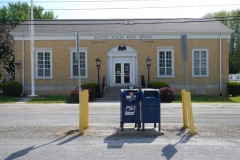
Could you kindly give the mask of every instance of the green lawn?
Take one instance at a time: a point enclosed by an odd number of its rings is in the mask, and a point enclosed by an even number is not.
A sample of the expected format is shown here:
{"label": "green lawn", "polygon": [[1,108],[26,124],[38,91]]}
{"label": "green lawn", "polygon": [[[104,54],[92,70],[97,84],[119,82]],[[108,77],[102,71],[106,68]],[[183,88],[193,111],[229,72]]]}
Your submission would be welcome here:
{"label": "green lawn", "polygon": [[[195,103],[240,103],[240,96],[235,97],[223,96],[209,96],[197,95],[199,96],[192,95],[191,98],[192,102]],[[34,98],[27,103],[30,103],[67,103],[71,103],[70,97],[68,96],[46,96],[48,97]],[[22,99],[22,97],[12,97],[0,95],[0,103],[14,103]],[[179,95],[175,96],[175,101],[174,99],[173,103],[181,103],[181,96],[177,96]]]}
{"label": "green lawn", "polygon": [[46,96],[48,97],[37,98],[31,99],[33,100],[28,101],[28,103],[71,103],[70,97],[68,96]]}
{"label": "green lawn", "polygon": [[[196,102],[203,103],[240,103],[240,96],[235,97],[227,96],[215,96],[199,95],[192,95],[191,98],[192,103]],[[173,102],[181,102],[181,96],[175,96],[175,101]]]}
{"label": "green lawn", "polygon": [[13,97],[0,95],[0,103],[14,103],[22,99],[23,98],[17,97]]}

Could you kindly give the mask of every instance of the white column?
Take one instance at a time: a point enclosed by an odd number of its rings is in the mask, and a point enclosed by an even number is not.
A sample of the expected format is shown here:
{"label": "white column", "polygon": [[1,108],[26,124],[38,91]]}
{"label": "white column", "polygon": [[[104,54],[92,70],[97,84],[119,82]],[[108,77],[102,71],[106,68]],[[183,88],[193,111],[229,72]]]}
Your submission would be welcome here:
{"label": "white column", "polygon": [[31,0],[31,24],[30,28],[31,32],[30,31],[31,36],[30,43],[31,59],[31,95],[29,96],[38,96],[36,95],[35,94],[35,85],[34,70],[34,25],[33,10],[33,0]]}

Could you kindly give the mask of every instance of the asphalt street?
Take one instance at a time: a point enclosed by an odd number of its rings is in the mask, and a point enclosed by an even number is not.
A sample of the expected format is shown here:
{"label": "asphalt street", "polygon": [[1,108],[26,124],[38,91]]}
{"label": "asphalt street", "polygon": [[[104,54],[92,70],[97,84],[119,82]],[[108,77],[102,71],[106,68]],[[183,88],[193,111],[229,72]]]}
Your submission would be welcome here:
{"label": "asphalt street", "polygon": [[147,124],[145,132],[134,130],[134,124],[126,124],[123,132],[119,131],[120,111],[120,102],[91,102],[89,105],[89,123],[90,127],[85,132],[84,136],[78,136],[78,130],[79,108],[78,104],[0,104],[0,159],[19,159],[23,160],[34,159],[77,159],[135,159],[232,159],[239,159],[240,155],[240,104],[218,103],[220,104],[203,104],[193,103],[193,110],[195,126],[197,134],[193,136],[188,133],[189,129],[182,129],[182,112],[181,103],[161,103],[161,128],[163,135],[159,133],[153,128],[153,124]]}

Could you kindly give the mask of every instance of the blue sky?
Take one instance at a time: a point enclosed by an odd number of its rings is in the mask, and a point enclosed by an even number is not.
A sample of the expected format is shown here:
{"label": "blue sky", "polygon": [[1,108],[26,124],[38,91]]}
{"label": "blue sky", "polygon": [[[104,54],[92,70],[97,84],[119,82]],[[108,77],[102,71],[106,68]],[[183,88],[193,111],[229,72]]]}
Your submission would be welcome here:
{"label": "blue sky", "polygon": [[[235,9],[240,9],[240,0],[33,0],[34,4],[43,6],[46,9],[52,9],[56,16],[57,14],[59,19],[91,19],[95,18],[99,19],[108,18],[200,18],[207,13],[215,12],[223,10],[229,11]],[[18,0],[0,0],[0,6],[7,5],[8,2],[17,2]],[[20,0],[22,2],[27,2],[31,5],[31,0]]]}

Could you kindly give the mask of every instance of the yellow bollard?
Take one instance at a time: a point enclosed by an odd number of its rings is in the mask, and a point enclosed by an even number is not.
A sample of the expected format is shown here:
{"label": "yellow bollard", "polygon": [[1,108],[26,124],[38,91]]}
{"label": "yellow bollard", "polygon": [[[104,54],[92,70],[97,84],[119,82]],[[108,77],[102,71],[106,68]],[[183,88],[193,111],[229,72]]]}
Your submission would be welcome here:
{"label": "yellow bollard", "polygon": [[186,94],[186,90],[184,89],[181,90],[182,100],[182,105],[183,119],[183,127],[186,128],[188,127],[187,112],[186,99],[185,101]]}
{"label": "yellow bollard", "polygon": [[188,114],[188,118],[190,130],[190,134],[193,135],[195,134],[195,130],[193,116],[192,108],[191,97],[190,92],[186,92],[186,103],[188,111],[187,110]]}
{"label": "yellow bollard", "polygon": [[82,135],[84,134],[84,93],[85,92],[81,91],[79,93],[79,102],[80,100],[79,105],[79,134]]}
{"label": "yellow bollard", "polygon": [[84,121],[84,129],[87,129],[89,126],[89,107],[88,109],[89,105],[88,107],[89,99],[89,91],[88,90],[84,90],[84,113],[85,111],[84,116],[85,120]]}

